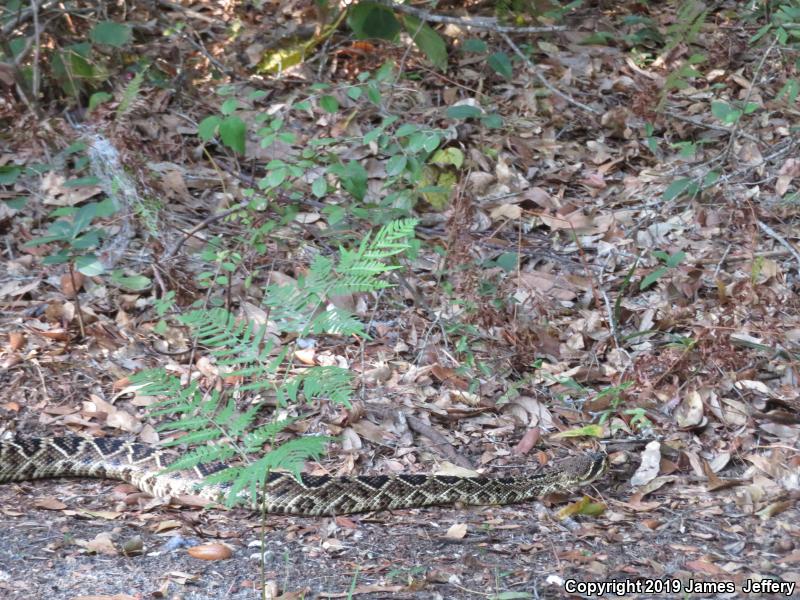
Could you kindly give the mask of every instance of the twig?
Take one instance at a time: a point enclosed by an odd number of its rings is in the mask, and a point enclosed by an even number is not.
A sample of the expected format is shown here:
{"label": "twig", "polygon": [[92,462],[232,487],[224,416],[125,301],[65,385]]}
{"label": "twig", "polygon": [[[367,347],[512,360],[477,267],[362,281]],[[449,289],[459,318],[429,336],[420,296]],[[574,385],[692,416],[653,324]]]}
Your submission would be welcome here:
{"label": "twig", "polygon": [[461,467],[469,469],[473,469],[472,465],[466,458],[459,454],[446,438],[440,433],[419,418],[408,415],[403,412],[390,409],[372,404],[366,404],[365,409],[369,412],[384,417],[399,413],[406,421],[411,430],[429,439],[441,452],[445,457],[453,463]]}
{"label": "twig", "polygon": [[729,159],[738,133],[741,126],[746,109],[767,57],[775,46],[778,40],[776,35],[770,45],[763,54],[759,63],[754,73],[745,98],[742,105],[742,113],[736,121],[731,131],[728,144],[722,156],[726,159]]}
{"label": "twig", "polygon": [[422,20],[437,23],[450,24],[465,27],[488,30],[500,33],[549,33],[561,31],[565,31],[567,27],[559,26],[506,26],[498,24],[497,20],[493,18],[472,16],[462,17],[435,14],[406,4],[399,4],[391,0],[375,0],[375,2],[403,13],[418,17]]}
{"label": "twig", "polygon": [[774,239],[789,252],[794,257],[798,264],[798,272],[800,275],[800,253],[781,236],[774,230],[766,224],[759,220],[756,220],[757,224],[762,231]]}
{"label": "twig", "polygon": [[[728,134],[732,134],[732,128],[711,123],[707,123],[681,114],[673,111],[668,111],[669,116],[678,120],[706,129],[723,132]],[[751,141],[763,145],[764,141],[753,135],[743,131],[740,135]]]}
{"label": "twig", "polygon": [[717,263],[713,276],[712,276],[714,280],[716,280],[721,269],[721,268],[730,252],[732,245],[728,244],[722,256]]}
{"label": "twig", "polygon": [[82,313],[82,309],[79,296],[79,291],[74,274],[73,264],[71,260],[68,266],[70,279],[76,307],[76,311],[81,337],[83,340],[86,336],[85,326]]}
{"label": "twig", "polygon": [[512,49],[526,64],[532,71],[536,77],[547,89],[567,102],[589,113],[597,115],[601,112],[578,101],[554,86],[542,75],[533,63],[510,38],[506,33],[500,33],[504,40]]}
{"label": "twig", "polygon": [[190,8],[182,6],[176,2],[172,2],[167,0],[158,0],[158,4],[163,7],[184,13],[187,17],[198,19],[210,24],[218,24],[219,20],[201,13]]}
{"label": "twig", "polygon": [[252,201],[248,199],[239,203],[235,206],[220,213],[215,214],[208,217],[199,223],[190,230],[177,242],[173,248],[167,250],[162,258],[166,260],[176,255],[185,242],[199,231],[205,228],[210,224],[214,222],[225,218],[239,211],[245,209]]}
{"label": "twig", "polygon": [[55,4],[57,0],[50,0],[45,2],[44,0],[32,1],[32,8],[27,8],[19,11],[17,18],[7,23],[0,28],[0,33],[3,37],[7,36],[20,25],[32,17],[34,13],[34,8],[38,9],[40,12],[45,10],[50,7],[51,4]]}

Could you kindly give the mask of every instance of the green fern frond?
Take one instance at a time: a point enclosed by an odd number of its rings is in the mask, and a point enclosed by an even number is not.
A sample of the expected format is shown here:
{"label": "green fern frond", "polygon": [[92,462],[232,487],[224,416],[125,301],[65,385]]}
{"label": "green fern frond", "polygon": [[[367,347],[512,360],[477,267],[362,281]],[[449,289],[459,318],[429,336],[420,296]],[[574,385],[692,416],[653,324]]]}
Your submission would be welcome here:
{"label": "green fern frond", "polygon": [[[203,420],[203,429],[197,428],[177,438],[166,441],[162,446],[169,447],[180,445],[194,446],[200,444],[204,444],[211,441],[215,441],[221,438],[222,432],[215,429],[208,429],[208,420]],[[175,424],[171,424],[173,429],[181,429]]]}
{"label": "green fern frond", "polygon": [[[312,367],[292,376],[278,375],[290,359],[291,347],[283,346],[276,350],[276,338],[270,333],[275,325],[278,332],[305,334],[309,332],[367,337],[362,323],[351,314],[338,308],[325,309],[331,295],[359,292],[374,292],[390,285],[380,277],[398,267],[388,263],[387,259],[409,250],[416,220],[406,219],[382,226],[373,236],[367,235],[355,250],[341,250],[338,262],[323,256],[315,257],[306,275],[292,285],[271,285],[266,288],[264,303],[270,314],[270,326],[235,316],[223,308],[191,310],[177,319],[191,330],[201,348],[206,350],[225,374],[244,378],[245,382],[239,389],[245,391],[270,389],[279,406],[304,398],[308,403],[321,397],[348,406],[352,390],[352,373],[339,367]],[[202,464],[227,463],[237,455],[246,462],[261,453],[266,444],[274,449],[248,464],[227,467],[206,477],[206,482],[230,485],[228,503],[235,503],[254,493],[272,469],[287,469],[297,477],[305,460],[321,456],[329,438],[314,436],[292,439],[275,447],[276,438],[293,420],[287,419],[252,428],[262,408],[256,403],[242,412],[233,400],[215,391],[205,392],[197,379],[184,386],[180,377],[157,369],[139,374],[133,379],[143,386],[142,393],[167,396],[154,406],[151,414],[169,417],[171,421],[158,428],[182,432],[170,445],[185,444],[193,448],[170,466],[170,470],[192,468]]]}
{"label": "green fern frond", "polygon": [[232,448],[222,445],[216,445],[214,446],[202,446],[194,449],[186,453],[165,468],[164,472],[192,469],[200,465],[224,464],[232,459],[236,453]]}
{"label": "green fern frond", "polygon": [[124,90],[116,112],[116,116],[118,119],[126,113],[132,105],[140,91],[146,69],[135,74],[135,75],[127,85]]}
{"label": "green fern frond", "polygon": [[273,449],[246,469],[246,472],[251,473],[254,478],[258,478],[259,474],[264,474],[276,469],[284,469],[299,478],[306,459],[318,460],[324,452],[326,444],[333,440],[328,436],[308,436],[290,440]]}
{"label": "green fern frond", "polygon": [[[267,453],[258,460],[247,466],[232,466],[211,474],[206,477],[200,485],[230,485],[225,504],[231,506],[238,503],[245,502],[251,505],[256,492],[262,485],[269,473],[274,470],[279,469],[288,471],[299,479],[305,461],[311,459],[317,460],[323,453],[326,445],[331,438],[324,436],[309,436],[288,441]],[[208,462],[202,459],[198,464]]]}
{"label": "green fern frond", "polygon": [[265,444],[273,444],[276,436],[287,427],[296,421],[298,418],[288,418],[263,425],[245,435],[243,439],[243,445],[246,451],[251,453],[260,452]]}
{"label": "green fern frond", "polygon": [[227,434],[233,439],[241,438],[252,425],[261,408],[259,404],[254,404],[249,409],[230,420],[227,424]]}
{"label": "green fern frond", "polygon": [[358,336],[365,339],[369,337],[366,332],[362,323],[354,317],[348,312],[337,308],[334,308],[323,312],[314,317],[307,328],[311,333],[318,334],[326,334],[346,336]]}
{"label": "green fern frond", "polygon": [[311,371],[302,378],[303,386],[303,391],[307,401],[322,397],[328,398],[335,403],[350,406],[349,399],[352,394],[352,373],[344,368],[333,366],[321,366],[313,369],[313,377]]}

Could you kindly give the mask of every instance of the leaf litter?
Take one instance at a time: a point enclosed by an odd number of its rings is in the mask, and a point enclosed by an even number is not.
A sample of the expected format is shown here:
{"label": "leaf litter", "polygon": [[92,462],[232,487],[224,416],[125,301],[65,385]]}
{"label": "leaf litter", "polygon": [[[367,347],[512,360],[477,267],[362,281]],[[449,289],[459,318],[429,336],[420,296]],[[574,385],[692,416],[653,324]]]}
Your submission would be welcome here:
{"label": "leaf litter", "polygon": [[[310,472],[345,474],[368,472],[455,472],[454,455],[469,468],[504,474],[550,461],[549,448],[570,454],[597,437],[607,439],[613,472],[583,499],[560,510],[564,522],[529,506],[426,510],[331,519],[271,518],[267,520],[267,586],[278,597],[346,597],[351,586],[354,594],[463,597],[485,590],[558,595],[547,579],[692,578],[736,582],[765,578],[800,584],[798,510],[800,492],[797,255],[792,242],[797,203],[784,200],[799,188],[791,112],[772,100],[785,76],[777,62],[766,61],[760,81],[751,81],[760,56],[741,45],[743,32],[709,27],[700,43],[711,54],[733,43],[743,51],[715,56],[716,69],[665,95],[660,92],[690,51],[680,44],[645,68],[632,62],[621,47],[581,45],[594,24],[587,9],[564,36],[538,44],[542,68],[572,95],[589,99],[599,116],[578,111],[561,97],[540,95],[522,68],[506,83],[467,58],[444,80],[401,53],[423,76],[393,99],[411,121],[426,122],[437,101],[487,87],[492,108],[514,123],[514,135],[463,128],[457,142],[473,168],[453,203],[420,205],[420,237],[447,252],[437,254],[424,245],[405,281],[383,299],[329,299],[373,320],[376,332],[357,361],[345,340],[324,340],[295,354],[298,364],[345,364],[368,381],[368,402],[386,408],[378,414],[360,401],[348,412],[325,403],[296,423],[295,431],[341,435],[324,464],[307,465]],[[205,385],[235,391],[236,385],[201,351],[191,369],[168,353],[192,346],[177,328],[157,337],[146,293],[123,293],[90,278],[75,285],[56,270],[40,268],[41,249],[16,244],[0,283],[3,332],[4,419],[21,431],[138,434],[151,442],[159,439],[142,411],[152,400],[135,393],[111,398],[107,393],[130,372],[158,364],[188,376],[199,372]],[[183,588],[185,597],[251,597],[262,582],[243,548],[260,536],[258,521],[235,512],[171,509],[127,487],[85,481],[2,485],[0,514],[11,537],[0,555],[1,587],[8,597],[27,597],[53,583],[49,569],[18,570],[41,552],[60,569],[61,590],[109,592],[161,593]],[[128,116],[128,127],[113,132],[120,147],[135,148],[154,193],[170,199],[167,228],[186,232],[203,217],[240,202],[245,183],[183,151],[193,130],[156,89],[149,90],[154,110]],[[249,142],[244,157],[255,162],[295,156],[306,139],[364,134],[370,124],[331,118],[298,120],[299,141],[265,150]],[[190,277],[204,267],[193,254],[206,236],[236,233],[237,223],[219,222],[187,241],[173,281],[186,299],[198,296]],[[745,98],[766,109],[737,136],[714,120],[718,87],[727,103]],[[43,202],[61,206],[85,202],[100,190],[65,186],[66,174],[52,173],[38,183]],[[679,195],[724,150],[735,167],[698,198]],[[19,138],[0,157],[3,163],[32,164],[42,156],[48,140]],[[31,210],[0,217],[11,240],[28,241],[38,227]],[[365,163],[368,194],[378,198],[387,166],[371,156],[350,153],[347,158]],[[202,540],[210,569],[179,550],[160,550],[177,534]],[[276,242],[271,275],[292,278],[293,249]],[[207,27],[216,60],[231,59],[201,13],[189,15],[194,27]],[[326,226],[324,212],[314,209],[298,215],[299,232]],[[238,43],[247,56],[254,54],[258,27],[246,19]],[[156,261],[163,248],[145,236],[133,242],[143,261]],[[210,109],[193,98],[179,108],[199,121]],[[650,152],[644,131],[650,122],[667,143]],[[272,100],[294,91],[292,80],[276,80]],[[352,69],[358,53],[341,53],[337,67]],[[122,550],[142,535],[136,563]],[[450,296],[439,285],[442,268],[449,274]],[[299,235],[293,225],[277,232],[290,241]],[[232,73],[246,77],[243,65],[226,62]],[[480,310],[471,310],[463,298],[480,298]],[[79,310],[88,335],[77,334]],[[207,83],[195,83],[215,103]],[[87,297],[75,304],[75,287]],[[98,570],[97,553],[109,558]]]}

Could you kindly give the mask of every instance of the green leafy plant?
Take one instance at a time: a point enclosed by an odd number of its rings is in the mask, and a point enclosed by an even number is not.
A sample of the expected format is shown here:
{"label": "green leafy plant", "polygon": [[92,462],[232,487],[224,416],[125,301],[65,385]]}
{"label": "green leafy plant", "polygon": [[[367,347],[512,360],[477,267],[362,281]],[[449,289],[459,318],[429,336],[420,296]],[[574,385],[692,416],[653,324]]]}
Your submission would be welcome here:
{"label": "green leafy plant", "polygon": [[394,11],[387,6],[373,2],[363,0],[349,9],[346,21],[357,37],[362,39],[377,38],[393,41],[397,38],[400,32],[404,30],[433,65],[442,70],[447,70],[447,55],[446,44],[439,34],[427,24],[422,22],[418,17]]}
{"label": "green leafy plant", "polygon": [[53,244],[59,247],[57,251],[43,259],[43,264],[58,264],[74,261],[78,272],[92,276],[103,272],[104,268],[92,250],[98,247],[102,239],[108,235],[104,228],[92,226],[94,219],[112,216],[117,211],[110,201],[85,204],[79,208],[71,207],[60,208],[51,213],[51,217],[57,219],[48,226],[46,234],[28,242],[25,246],[32,247],[45,244]]}
{"label": "green leafy plant", "polygon": [[[596,396],[596,401],[608,397],[609,399],[609,407],[600,412],[599,419],[599,423],[603,424],[612,416],[617,413],[624,399],[624,392],[633,385],[633,381],[627,381],[615,386],[611,386],[600,391]],[[628,411],[637,409],[625,409]]]}
{"label": "green leafy plant", "polygon": [[662,251],[654,251],[653,254],[664,264],[657,268],[644,277],[640,283],[639,288],[642,291],[647,289],[654,284],[669,271],[676,268],[682,263],[686,255],[682,250],[671,255]]}
{"label": "green leafy plant", "polygon": [[[434,193],[450,193],[429,170],[445,160],[451,165],[460,164],[456,149],[447,149],[445,154],[437,154],[446,138],[445,131],[406,122],[386,109],[386,92],[391,89],[395,69],[393,63],[386,63],[373,74],[362,72],[357,83],[337,86],[313,84],[306,97],[274,114],[261,113],[245,118],[243,109],[260,100],[258,95],[237,98],[232,87],[223,87],[218,92],[225,97],[219,114],[206,117],[198,127],[198,136],[206,143],[218,138],[224,146],[238,153],[244,153],[248,132],[253,133],[262,149],[278,144],[297,146],[300,138],[288,125],[294,113],[305,115],[319,111],[327,114],[347,110],[372,110],[378,105],[384,114],[381,121],[362,135],[313,139],[265,165],[265,173],[250,192],[254,198],[262,198],[266,201],[282,195],[292,198],[302,196],[300,190],[307,189],[319,200],[340,189],[354,202],[348,204],[327,204],[321,209],[332,226],[349,214],[377,225],[407,215],[418,201]],[[386,166],[381,199],[370,197],[367,172],[361,161],[342,159],[343,154],[369,153]],[[297,210],[296,205],[288,207],[284,217]]]}
{"label": "green leafy plant", "polygon": [[[315,258],[307,275],[294,284],[270,285],[264,291],[264,306],[270,316],[270,324],[238,319],[225,308],[198,308],[177,317],[178,324],[193,332],[198,346],[206,348],[221,373],[245,381],[239,391],[259,392],[274,398],[278,406],[324,398],[338,404],[348,404],[351,390],[349,370],[331,366],[314,366],[293,375],[289,374],[291,352],[289,347],[279,345],[277,336],[282,333],[304,336],[312,333],[367,337],[360,321],[340,309],[320,310],[327,296],[353,292],[372,292],[388,286],[380,277],[399,266],[389,263],[389,259],[408,251],[416,220],[406,219],[387,223],[373,236],[367,234],[355,249],[340,249],[338,262],[322,255]],[[203,464],[226,463],[237,457],[242,464],[214,472],[204,483],[229,485],[227,503],[251,502],[270,470],[279,467],[298,474],[305,460],[322,454],[329,439],[323,436],[307,436],[278,443],[278,436],[294,419],[275,419],[265,424],[256,424],[263,407],[257,402],[242,410],[222,392],[203,390],[198,379],[184,386],[179,378],[159,368],[137,374],[132,382],[143,386],[143,393],[166,397],[153,408],[153,415],[172,419],[160,428],[178,434],[169,444],[187,444],[191,449],[169,469],[187,469]]]}

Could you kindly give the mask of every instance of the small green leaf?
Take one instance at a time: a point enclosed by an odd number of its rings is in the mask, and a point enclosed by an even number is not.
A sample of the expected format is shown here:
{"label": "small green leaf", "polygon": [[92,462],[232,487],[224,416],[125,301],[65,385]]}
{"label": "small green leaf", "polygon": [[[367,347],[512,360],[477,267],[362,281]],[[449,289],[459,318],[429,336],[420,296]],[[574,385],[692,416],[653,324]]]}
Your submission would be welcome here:
{"label": "small green leaf", "polygon": [[239,106],[239,101],[235,98],[229,98],[224,101],[220,108],[220,112],[225,116],[229,116],[234,113]]}
{"label": "small green leaf", "polygon": [[437,149],[441,142],[441,136],[437,133],[430,133],[425,136],[423,143],[423,148],[428,152],[432,152]]}
{"label": "small green leaf", "polygon": [[327,193],[327,184],[326,180],[324,176],[319,176],[312,184],[312,193],[318,198],[324,197]]}
{"label": "small green leaf", "polygon": [[356,161],[350,161],[345,164],[336,164],[328,168],[329,172],[337,176],[345,190],[349,193],[356,199],[360,201],[364,199],[367,189],[367,183],[368,173],[360,163]]}
{"label": "small green leaf", "polygon": [[91,112],[100,105],[113,99],[113,95],[109,93],[100,91],[102,92],[96,92],[91,95],[89,99],[88,107],[88,111]]}
{"label": "small green leaf", "polygon": [[198,126],[198,134],[201,139],[206,142],[214,138],[216,134],[217,128],[221,122],[221,118],[215,115],[213,116],[209,116],[202,120]]}
{"label": "small green leaf", "polygon": [[347,17],[348,24],[359,39],[376,38],[391,40],[395,39],[401,28],[400,24],[390,8],[370,2],[363,1],[350,8]]}
{"label": "small green leaf", "polygon": [[481,117],[482,113],[480,109],[476,107],[467,105],[460,105],[449,107],[446,112],[449,119],[462,120]]}
{"label": "small green leaf", "polygon": [[498,129],[502,128],[504,123],[502,117],[496,113],[492,113],[481,117],[481,121],[484,126],[490,129]]}
{"label": "small green leaf", "polygon": [[67,181],[63,184],[65,188],[74,188],[97,185],[99,183],[99,179],[95,176],[88,176],[86,177],[78,178]]}
{"label": "small green leaf", "polygon": [[127,276],[123,275],[122,271],[116,270],[112,273],[111,280],[121,287],[131,291],[141,291],[147,289],[151,286],[151,281],[148,277],[141,275]]}
{"label": "small green leaf", "polygon": [[582,436],[601,438],[604,434],[604,427],[598,424],[591,424],[579,428],[568,430],[550,436],[557,439],[579,437],[584,437]]}
{"label": "small green leaf", "polygon": [[475,38],[470,38],[465,40],[461,49],[465,52],[476,53],[485,53],[488,48],[487,44],[482,40]]}
{"label": "small green leaf", "polygon": [[17,179],[22,172],[22,168],[14,165],[4,165],[0,167],[0,185],[11,185],[16,182]]}
{"label": "small green leaf", "polygon": [[327,112],[334,113],[338,111],[340,107],[338,100],[334,96],[330,95],[324,95],[319,100],[321,108]]}
{"label": "small green leaf", "polygon": [[666,201],[670,201],[686,193],[694,194],[697,190],[697,185],[692,178],[682,178],[674,181],[668,186],[663,195],[663,196]]}
{"label": "small green leaf", "polygon": [[659,279],[667,272],[667,267],[659,267],[653,271],[643,278],[641,282],[639,287],[641,291],[645,290],[655,283]]}
{"label": "small green leaf", "polygon": [[323,208],[322,212],[327,215],[327,220],[329,225],[332,226],[340,222],[344,219],[346,215],[346,211],[341,207],[337,205],[327,205]]}
{"label": "small green leaf", "polygon": [[407,33],[412,36],[413,41],[437,69],[442,71],[446,71],[448,58],[446,44],[440,35],[428,25],[421,22],[419,18],[408,15],[401,15],[402,21]]}
{"label": "small green leaf", "polygon": [[243,120],[237,116],[232,116],[225,119],[220,123],[219,128],[220,138],[225,145],[242,155],[245,153],[245,148],[246,126]]}
{"label": "small green leaf", "polygon": [[103,21],[96,24],[89,33],[90,38],[93,42],[119,48],[127,44],[131,39],[131,27],[125,24],[108,21]]}
{"label": "small green leaf", "polygon": [[495,262],[499,266],[508,272],[512,272],[517,270],[519,262],[519,254],[512,252],[505,252],[498,257]]}
{"label": "small green leaf", "polygon": [[96,276],[105,272],[105,268],[97,257],[93,254],[88,254],[77,258],[75,262],[77,270],[83,274],[89,276]]}
{"label": "small green leaf", "polygon": [[413,123],[405,123],[398,127],[395,133],[396,137],[407,137],[416,133],[420,130],[419,126]]}
{"label": "small green leaf", "polygon": [[367,96],[370,101],[371,102],[376,105],[380,105],[382,97],[380,90],[374,82],[370,82],[370,84],[367,89]]}
{"label": "small green leaf", "polygon": [[513,72],[513,68],[510,60],[507,54],[503,52],[496,52],[488,57],[487,64],[498,74],[507,79],[511,79]]}
{"label": "small green leaf", "polygon": [[5,201],[6,206],[13,210],[23,210],[25,207],[29,198],[24,196],[18,198],[10,199]]}
{"label": "small green leaf", "polygon": [[459,168],[463,165],[464,159],[463,153],[459,148],[453,147],[437,150],[429,160],[434,164],[445,166],[451,165]]}
{"label": "small green leaf", "polygon": [[489,598],[489,600],[529,600],[535,597],[531,593],[525,592],[510,591],[507,591],[492,595]]}
{"label": "small green leaf", "polygon": [[405,155],[399,154],[391,157],[387,162],[386,167],[386,171],[387,175],[394,177],[402,173],[407,165],[407,159]]}
{"label": "small green leaf", "polygon": [[676,267],[682,263],[686,256],[686,253],[683,251],[679,251],[667,258],[666,265],[667,267],[672,268]]}
{"label": "small green leaf", "polygon": [[378,127],[371,130],[364,135],[363,140],[364,145],[368,145],[372,143],[378,139],[383,132],[382,127]]}
{"label": "small green leaf", "polygon": [[754,102],[749,102],[745,105],[744,109],[744,113],[747,114],[751,114],[761,107],[760,106],[759,104]]}
{"label": "small green leaf", "polygon": [[279,186],[286,178],[288,173],[287,169],[282,167],[274,170],[269,171],[265,178],[263,180],[267,187],[274,188]]}

